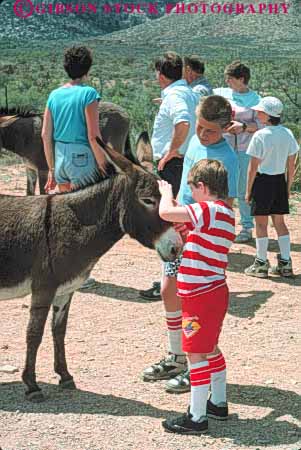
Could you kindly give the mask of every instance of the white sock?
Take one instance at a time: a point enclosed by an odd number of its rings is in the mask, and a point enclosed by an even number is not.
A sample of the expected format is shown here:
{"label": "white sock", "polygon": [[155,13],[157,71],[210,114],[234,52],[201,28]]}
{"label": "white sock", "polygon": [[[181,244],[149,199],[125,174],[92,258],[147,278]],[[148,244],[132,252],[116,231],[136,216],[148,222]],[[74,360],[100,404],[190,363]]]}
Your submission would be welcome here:
{"label": "white sock", "polygon": [[211,399],[210,399],[213,404],[217,405],[222,402],[226,402],[226,370],[223,371],[215,373],[211,373]]}
{"label": "white sock", "polygon": [[168,332],[168,348],[169,352],[178,355],[185,355],[182,349],[182,312],[183,311],[179,310],[174,312],[169,312],[165,311],[166,320]]}
{"label": "white sock", "polygon": [[191,390],[190,411],[193,421],[199,421],[200,417],[207,415],[207,402],[210,383],[210,372],[209,365],[208,361],[203,361],[198,363],[192,364],[190,366]]}
{"label": "white sock", "polygon": [[288,261],[290,258],[290,238],[289,234],[287,235],[279,236],[278,239],[279,248],[280,248],[281,259],[286,260]]}
{"label": "white sock", "polygon": [[265,237],[261,238],[256,238],[256,255],[260,260],[265,261],[267,260],[268,239],[268,238],[269,237]]}

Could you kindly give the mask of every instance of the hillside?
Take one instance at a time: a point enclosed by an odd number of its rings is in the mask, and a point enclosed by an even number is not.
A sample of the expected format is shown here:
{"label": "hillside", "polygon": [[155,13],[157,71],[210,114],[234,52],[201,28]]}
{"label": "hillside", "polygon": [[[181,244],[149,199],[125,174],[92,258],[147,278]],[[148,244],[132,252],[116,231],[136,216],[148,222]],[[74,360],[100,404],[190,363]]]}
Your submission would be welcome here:
{"label": "hillside", "polygon": [[[105,0],[92,1],[91,4],[96,5],[96,13],[92,12],[79,13],[57,14],[52,13],[38,14],[34,13],[25,19],[16,16],[13,8],[14,4],[14,0],[3,0],[0,4],[0,46],[14,47],[34,40],[36,43],[40,41],[67,40],[79,40],[86,37],[97,36],[137,25],[147,20],[155,19],[163,15],[165,2],[164,0],[157,1],[157,6],[158,14],[139,14],[136,12],[129,14],[122,12],[118,13],[114,12],[108,13],[104,13],[104,4],[110,3]],[[87,2],[48,0],[42,2],[38,0],[30,0],[31,4],[35,6],[46,5],[46,12],[51,4],[53,12],[57,4],[89,4]],[[29,6],[25,4],[27,0],[23,0],[23,11],[29,11]],[[134,0],[131,4],[137,5],[140,1]]]}
{"label": "hillside", "polygon": [[207,58],[214,59],[225,56],[251,58],[266,58],[273,59],[278,57],[289,58],[301,58],[301,42],[300,9],[296,6],[287,14],[243,14],[237,15],[217,14],[178,14],[174,13],[164,16],[158,20],[139,25],[131,29],[123,30],[95,40],[90,40],[96,44],[101,43],[123,54],[141,55],[145,54],[150,55],[172,48],[181,53],[198,53]]}
{"label": "hillside", "polygon": [[[166,3],[177,3],[174,1],[160,0],[156,2],[159,15],[147,14],[104,13],[104,4],[116,4],[105,0],[97,0],[97,13],[59,15],[55,14],[33,15],[25,19],[18,18],[13,12],[13,0],[3,0],[0,6],[0,49],[12,49],[30,45],[37,48],[50,47],[55,51],[52,41],[78,41],[89,40],[92,45],[106,47],[105,52],[118,54],[135,58],[145,55],[150,56],[171,48],[181,53],[198,53],[207,58],[214,59],[227,55],[260,58],[291,57],[295,58],[300,56],[301,29],[300,24],[300,6],[298,0],[293,0],[288,14],[223,14],[203,13],[191,14],[180,14],[174,13],[164,14]],[[45,0],[42,4],[56,6],[59,0]],[[31,0],[33,5],[41,4],[38,0]],[[129,4],[140,4],[139,0],[135,0]],[[208,5],[212,4],[214,0],[208,0]]]}

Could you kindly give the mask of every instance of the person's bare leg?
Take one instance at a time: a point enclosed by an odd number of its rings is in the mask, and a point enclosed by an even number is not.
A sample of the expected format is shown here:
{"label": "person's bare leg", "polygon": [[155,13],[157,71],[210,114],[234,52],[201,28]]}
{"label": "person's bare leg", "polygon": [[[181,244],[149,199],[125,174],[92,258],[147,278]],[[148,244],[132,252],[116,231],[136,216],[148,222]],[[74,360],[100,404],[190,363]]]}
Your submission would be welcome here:
{"label": "person's bare leg", "polygon": [[284,215],[272,215],[272,220],[278,236],[278,241],[280,252],[277,256],[278,262],[276,266],[271,269],[271,272],[275,274],[279,274],[283,276],[287,276],[289,277],[293,275],[292,263],[290,253],[291,252],[290,237],[289,231],[285,223],[285,219]]}
{"label": "person's bare leg", "polygon": [[168,334],[168,355],[159,362],[143,370],[143,381],[153,381],[163,379],[172,379],[186,370],[187,366],[186,356],[182,349],[182,315],[181,300],[177,297],[176,276],[170,276],[168,277],[164,274],[162,278],[161,289],[161,295],[163,302]]}
{"label": "person's bare leg", "polygon": [[289,231],[285,223],[285,216],[283,215],[272,215],[272,220],[274,227],[276,230],[278,237],[281,236],[288,235],[289,233]]}
{"label": "person's bare leg", "polygon": [[256,216],[255,218],[256,234],[256,252],[257,258],[263,261],[267,260],[268,238],[267,228],[268,226],[268,217],[270,216]]}
{"label": "person's bare leg", "polygon": [[169,276],[163,275],[162,281],[161,292],[161,296],[163,300],[168,333],[169,352],[178,355],[182,355],[186,354],[182,351],[182,311],[181,300],[177,295],[176,276]]}

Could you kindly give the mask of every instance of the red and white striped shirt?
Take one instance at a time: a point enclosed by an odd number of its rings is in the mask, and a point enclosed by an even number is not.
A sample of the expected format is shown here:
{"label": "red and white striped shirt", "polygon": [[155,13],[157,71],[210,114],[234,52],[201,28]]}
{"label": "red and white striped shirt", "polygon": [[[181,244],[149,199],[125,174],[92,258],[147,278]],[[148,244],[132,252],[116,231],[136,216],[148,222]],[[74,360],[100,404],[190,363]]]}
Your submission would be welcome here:
{"label": "red and white striped shirt", "polygon": [[192,297],[212,290],[225,284],[226,277],[225,272],[228,262],[228,253],[235,236],[235,215],[233,210],[227,204],[220,200],[216,201],[208,201],[187,205],[185,206],[192,220],[188,227],[192,230],[187,237],[177,278],[177,283],[178,295],[181,297]]}

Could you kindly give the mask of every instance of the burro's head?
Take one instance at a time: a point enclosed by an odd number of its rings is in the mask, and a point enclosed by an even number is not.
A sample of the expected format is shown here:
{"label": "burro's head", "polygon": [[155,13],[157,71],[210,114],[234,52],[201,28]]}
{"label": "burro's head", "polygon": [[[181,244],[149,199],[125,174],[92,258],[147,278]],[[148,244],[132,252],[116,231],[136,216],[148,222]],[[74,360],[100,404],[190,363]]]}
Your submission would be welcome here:
{"label": "burro's head", "polygon": [[112,188],[114,191],[112,198],[115,214],[118,218],[120,226],[123,232],[139,242],[144,246],[152,249],[156,249],[162,260],[167,261],[172,261],[181,254],[183,243],[180,234],[175,231],[172,224],[161,219],[159,215],[159,205],[161,196],[159,190],[157,181],[158,177],[140,165],[138,161],[134,164],[126,158],[115,151],[106,145],[105,151],[108,162],[113,168],[114,172]]}

